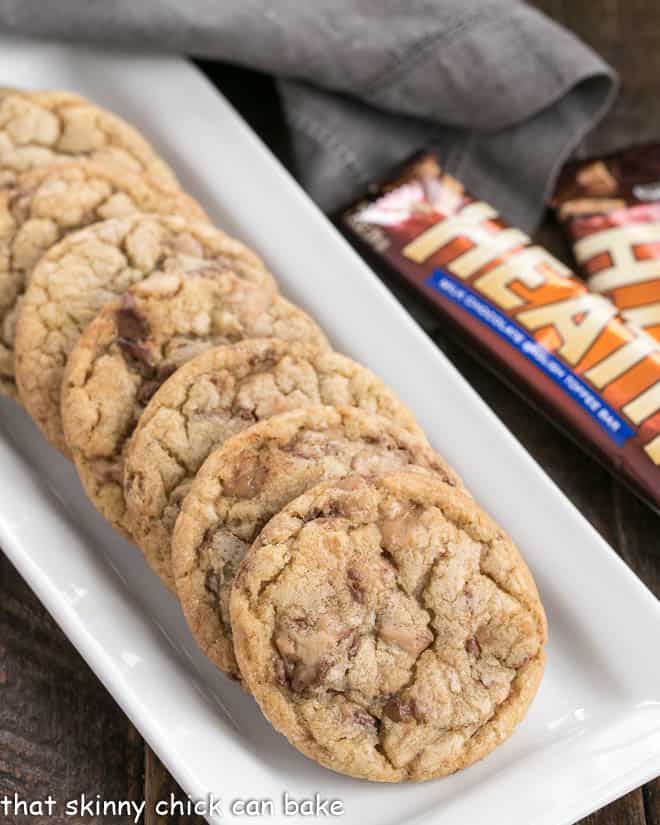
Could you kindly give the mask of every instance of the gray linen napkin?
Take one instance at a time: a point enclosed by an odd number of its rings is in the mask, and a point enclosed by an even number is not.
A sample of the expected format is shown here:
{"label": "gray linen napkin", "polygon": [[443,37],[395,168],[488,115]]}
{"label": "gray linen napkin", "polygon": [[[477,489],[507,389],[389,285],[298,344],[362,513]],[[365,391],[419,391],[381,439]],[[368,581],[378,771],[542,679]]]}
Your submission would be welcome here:
{"label": "gray linen napkin", "polygon": [[0,31],[160,49],[237,63],[278,76],[287,123],[291,129],[296,175],[320,206],[330,212],[361,192],[362,187],[429,142],[439,147],[446,167],[457,174],[475,194],[492,202],[512,222],[530,231],[536,224],[559,167],[610,105],[616,90],[616,74],[580,40],[520,0],[264,0],[49,0],[0,0]]}

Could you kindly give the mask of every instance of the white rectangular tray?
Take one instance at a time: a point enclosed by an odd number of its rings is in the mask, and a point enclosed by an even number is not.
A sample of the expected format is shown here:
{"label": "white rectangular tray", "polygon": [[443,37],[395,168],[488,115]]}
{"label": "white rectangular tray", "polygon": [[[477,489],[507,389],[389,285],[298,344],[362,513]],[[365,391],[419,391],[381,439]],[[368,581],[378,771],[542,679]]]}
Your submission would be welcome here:
{"label": "white rectangular tray", "polygon": [[[456,466],[476,496],[518,541],[536,577],[548,612],[550,631],[547,673],[530,713],[509,741],[481,763],[460,774],[424,785],[382,786],[338,776],[304,759],[270,728],[250,698],[211,667],[196,649],[174,600],[150,574],[138,553],[116,536],[86,502],[72,467],[45,445],[25,415],[7,401],[0,402],[0,544],[131,719],[191,797],[243,798],[320,795],[343,800],[348,825],[395,825],[441,821],[457,825],[558,825],[573,821],[660,773],[660,605],[569,503],[203,76],[182,59],[85,49],[0,38],[0,85],[74,88],[134,122],[170,161],[183,183],[221,225],[256,247],[277,275],[286,294],[309,310],[330,334],[335,346],[368,365],[397,389],[418,416],[434,444]],[[267,822],[296,822],[278,815]]]}

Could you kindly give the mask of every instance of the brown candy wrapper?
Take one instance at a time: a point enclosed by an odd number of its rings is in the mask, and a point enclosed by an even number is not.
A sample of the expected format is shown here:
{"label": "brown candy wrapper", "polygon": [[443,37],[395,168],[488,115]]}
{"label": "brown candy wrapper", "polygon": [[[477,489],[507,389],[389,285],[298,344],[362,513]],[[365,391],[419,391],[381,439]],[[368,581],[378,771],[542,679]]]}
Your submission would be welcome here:
{"label": "brown candy wrapper", "polygon": [[471,196],[457,179],[443,172],[435,153],[421,153],[384,184],[372,188],[367,196],[340,214],[339,223],[377,267],[385,266],[430,301],[469,347],[510,380],[555,423],[570,431],[576,439],[655,507],[660,507],[660,344],[624,320],[615,305],[603,295],[593,294],[568,268],[518,230],[507,225],[493,207]]}
{"label": "brown candy wrapper", "polygon": [[660,341],[660,145],[647,145],[633,148],[601,159],[569,164],[562,170],[552,203],[558,218],[566,228],[578,264],[589,289],[609,297],[620,311],[622,317],[656,339]]}

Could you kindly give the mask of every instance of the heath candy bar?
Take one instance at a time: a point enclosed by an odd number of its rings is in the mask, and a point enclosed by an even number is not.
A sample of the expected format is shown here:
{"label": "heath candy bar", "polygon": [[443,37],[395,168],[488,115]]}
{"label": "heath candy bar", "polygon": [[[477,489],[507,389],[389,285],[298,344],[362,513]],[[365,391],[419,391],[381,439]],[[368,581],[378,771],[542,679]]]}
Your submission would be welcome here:
{"label": "heath candy bar", "polygon": [[444,172],[434,152],[423,152],[386,183],[373,188],[368,195],[342,213],[339,222],[377,264],[385,264],[430,301],[470,345],[508,377],[556,423],[570,430],[579,441],[655,506],[660,506],[660,345],[652,337],[624,319],[616,305],[604,295],[593,293],[571,270],[517,228],[509,226],[492,206],[470,195],[456,178]]}

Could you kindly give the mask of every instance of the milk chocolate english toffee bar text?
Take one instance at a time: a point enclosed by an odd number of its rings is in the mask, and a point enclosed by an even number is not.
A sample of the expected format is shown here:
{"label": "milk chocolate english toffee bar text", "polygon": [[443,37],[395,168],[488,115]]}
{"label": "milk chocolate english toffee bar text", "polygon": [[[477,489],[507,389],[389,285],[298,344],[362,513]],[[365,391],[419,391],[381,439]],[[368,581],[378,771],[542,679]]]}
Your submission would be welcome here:
{"label": "milk chocolate english toffee bar text", "polygon": [[567,267],[517,229],[507,225],[493,207],[472,197],[454,177],[444,173],[433,152],[417,156],[393,178],[344,212],[339,219],[344,229],[375,257],[375,264],[384,263],[435,305],[472,346],[494,363],[555,421],[566,428],[655,507],[660,507],[660,345],[650,336],[625,321],[609,298],[591,292]]}

